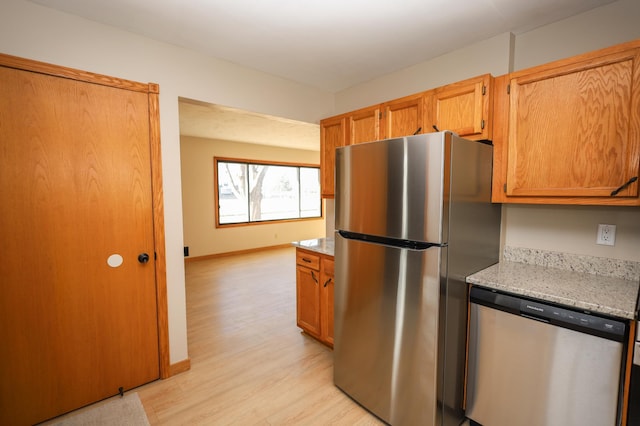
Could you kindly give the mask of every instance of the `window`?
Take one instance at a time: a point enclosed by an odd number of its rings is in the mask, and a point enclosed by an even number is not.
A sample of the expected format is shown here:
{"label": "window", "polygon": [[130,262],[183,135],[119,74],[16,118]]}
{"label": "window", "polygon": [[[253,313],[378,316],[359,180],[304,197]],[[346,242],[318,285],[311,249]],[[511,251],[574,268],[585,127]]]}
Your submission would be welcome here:
{"label": "window", "polygon": [[270,221],[310,218],[317,218],[322,216],[321,206],[319,166],[297,165],[282,163],[268,163],[245,160],[214,158],[214,169],[217,207],[217,226]]}

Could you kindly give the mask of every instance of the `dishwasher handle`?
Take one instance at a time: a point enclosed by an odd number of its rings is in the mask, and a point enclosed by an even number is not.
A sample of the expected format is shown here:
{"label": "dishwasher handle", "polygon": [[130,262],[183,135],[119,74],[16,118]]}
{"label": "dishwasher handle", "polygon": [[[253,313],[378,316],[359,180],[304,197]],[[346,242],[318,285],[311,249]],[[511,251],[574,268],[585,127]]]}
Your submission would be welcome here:
{"label": "dishwasher handle", "polygon": [[496,309],[516,315],[548,323],[552,325],[574,330],[619,342],[626,342],[627,325],[625,321],[597,315],[585,311],[580,312],[548,303],[544,303],[524,297],[503,293],[496,291],[473,286],[470,292],[470,302]]}

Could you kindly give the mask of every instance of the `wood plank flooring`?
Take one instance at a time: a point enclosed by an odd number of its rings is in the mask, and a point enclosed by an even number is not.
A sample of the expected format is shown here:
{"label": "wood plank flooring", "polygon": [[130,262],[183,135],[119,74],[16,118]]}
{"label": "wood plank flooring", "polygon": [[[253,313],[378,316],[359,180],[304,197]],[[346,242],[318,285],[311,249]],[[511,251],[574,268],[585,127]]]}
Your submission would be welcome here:
{"label": "wood plank flooring", "polygon": [[384,424],[336,388],[332,381],[332,350],[300,332],[295,324],[295,248],[285,248],[186,263],[186,288],[189,354],[192,369],[166,380],[157,381],[137,389],[151,425],[379,425]]}

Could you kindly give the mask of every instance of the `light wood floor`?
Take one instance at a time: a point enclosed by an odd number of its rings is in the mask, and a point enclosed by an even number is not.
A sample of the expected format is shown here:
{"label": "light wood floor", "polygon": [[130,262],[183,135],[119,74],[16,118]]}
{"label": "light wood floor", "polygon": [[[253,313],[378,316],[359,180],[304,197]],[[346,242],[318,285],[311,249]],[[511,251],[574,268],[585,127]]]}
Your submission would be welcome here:
{"label": "light wood floor", "polygon": [[335,387],[332,382],[332,350],[303,334],[295,324],[295,251],[292,247],[227,257],[191,262],[186,264],[186,281],[188,340],[191,369],[167,380],[157,381],[137,389],[151,425],[377,425],[382,423]]}

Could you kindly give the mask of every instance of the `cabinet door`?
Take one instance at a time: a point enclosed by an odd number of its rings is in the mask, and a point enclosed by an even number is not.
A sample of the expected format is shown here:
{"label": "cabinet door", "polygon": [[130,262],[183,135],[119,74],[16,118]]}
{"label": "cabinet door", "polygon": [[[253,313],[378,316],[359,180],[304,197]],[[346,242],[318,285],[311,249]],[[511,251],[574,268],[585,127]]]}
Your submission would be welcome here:
{"label": "cabinet door", "polygon": [[381,139],[380,128],[381,109],[379,105],[366,108],[350,113],[347,118],[349,131],[348,138],[348,144],[354,144],[373,141]]}
{"label": "cabinet door", "polygon": [[320,281],[322,285],[321,296],[321,329],[322,327],[321,337],[323,341],[332,346],[334,342],[334,260],[329,258],[322,258],[321,275],[321,279]]}
{"label": "cabinet door", "polygon": [[480,140],[492,138],[492,122],[490,117],[492,97],[492,76],[488,74],[481,76],[444,86],[433,90],[433,121],[431,128],[436,127],[439,131],[449,130],[455,132],[460,136],[469,139]]}
{"label": "cabinet door", "polygon": [[296,269],[297,287],[297,325],[311,335],[315,337],[319,337],[321,333],[320,324],[320,293],[319,272],[308,268],[298,266]]}
{"label": "cabinet door", "polygon": [[381,134],[381,138],[390,138],[408,136],[410,135],[424,133],[424,98],[422,94],[418,94],[402,98],[383,104],[383,124]]}
{"label": "cabinet door", "polygon": [[546,197],[553,203],[553,197],[600,197],[606,199],[630,197],[638,201],[638,183],[633,181],[639,176],[640,158],[640,63],[640,49],[636,48],[595,57],[551,67],[537,67],[531,72],[512,74],[510,80],[509,121],[506,184],[505,191],[507,196]]}
{"label": "cabinet door", "polygon": [[346,119],[343,115],[337,117],[329,118],[321,121],[320,125],[321,145],[321,185],[322,197],[327,198],[334,198],[335,160],[335,149],[345,145],[347,133],[346,132]]}

